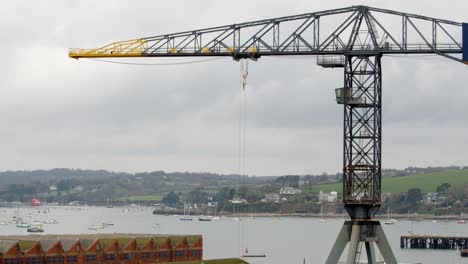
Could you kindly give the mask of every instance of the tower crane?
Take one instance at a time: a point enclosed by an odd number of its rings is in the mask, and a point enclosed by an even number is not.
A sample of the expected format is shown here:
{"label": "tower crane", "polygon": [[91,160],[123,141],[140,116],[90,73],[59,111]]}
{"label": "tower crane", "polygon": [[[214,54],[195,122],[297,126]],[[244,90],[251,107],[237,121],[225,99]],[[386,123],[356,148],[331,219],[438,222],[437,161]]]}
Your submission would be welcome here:
{"label": "tower crane", "polygon": [[354,263],[360,254],[359,245],[364,242],[369,263],[376,263],[374,247],[376,243],[386,263],[393,264],[397,262],[379,222],[372,219],[381,204],[382,134],[382,67],[381,60],[384,55],[414,55],[435,54],[462,63],[468,64],[468,24],[425,16],[359,5],[349,7],[235,24],[116,42],[95,49],[69,49],[69,57],[77,59],[87,58],[198,57],[231,57],[235,60],[247,59],[256,60],[264,56],[317,56],[317,65],[326,68],[344,68],[344,84],[339,88],[335,89],[336,101],[343,106],[343,204],[351,219],[345,222],[334,244],[326,264],[337,263],[345,247],[349,243],[346,263]]}

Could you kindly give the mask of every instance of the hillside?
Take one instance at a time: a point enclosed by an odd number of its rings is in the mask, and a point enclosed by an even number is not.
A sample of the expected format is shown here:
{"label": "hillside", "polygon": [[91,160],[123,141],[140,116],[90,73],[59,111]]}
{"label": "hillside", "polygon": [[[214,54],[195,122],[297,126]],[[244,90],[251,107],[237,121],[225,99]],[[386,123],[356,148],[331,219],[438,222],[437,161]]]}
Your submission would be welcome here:
{"label": "hillside", "polygon": [[217,193],[221,189],[225,187],[231,188],[239,184],[259,187],[263,185],[268,184],[277,178],[272,176],[262,177],[250,177],[235,175],[226,175],[204,172],[170,172],[159,171],[136,173],[128,173],[97,170],[51,169],[53,170],[16,171],[0,172],[0,200],[7,201],[27,201],[33,198],[38,198],[47,202],[58,201],[62,202],[77,201],[92,204],[106,203],[107,199],[112,199],[117,202],[128,201],[159,201],[167,194],[172,191],[180,195],[184,195],[202,186],[206,193],[211,195]]}
{"label": "hillside", "polygon": [[[382,191],[385,193],[400,193],[408,191],[411,188],[420,188],[423,193],[435,192],[437,186],[443,183],[448,183],[454,186],[462,184],[468,184],[468,169],[464,169],[460,170],[450,170],[442,172],[436,172],[423,174],[419,174],[402,177],[383,178],[382,185]],[[321,190],[325,192],[334,191],[342,192],[342,183],[325,184],[315,185],[310,190],[318,193]]]}

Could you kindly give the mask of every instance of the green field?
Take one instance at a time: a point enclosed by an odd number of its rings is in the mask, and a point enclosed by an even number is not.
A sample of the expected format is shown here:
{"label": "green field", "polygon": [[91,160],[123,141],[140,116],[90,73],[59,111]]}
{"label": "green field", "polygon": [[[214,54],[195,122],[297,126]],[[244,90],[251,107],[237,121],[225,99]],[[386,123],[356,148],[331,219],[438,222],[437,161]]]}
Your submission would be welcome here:
{"label": "green field", "polygon": [[130,201],[158,201],[158,202],[162,200],[164,196],[164,194],[156,194],[152,195],[146,195],[132,196],[124,197],[117,200],[125,201],[129,200]]}
{"label": "green field", "polygon": [[[138,195],[122,197],[117,200],[121,201],[153,201],[158,202],[162,201],[163,197],[169,192],[163,192],[159,193],[156,193],[148,195]],[[177,190],[174,192],[178,194],[181,193],[180,197],[181,199],[191,190]],[[209,193],[210,193],[210,191],[206,191]]]}
{"label": "green field", "polygon": [[[415,188],[420,188],[423,193],[435,192],[437,187],[441,184],[446,182],[454,186],[468,184],[468,168],[463,170],[451,170],[443,172],[439,172],[423,174],[414,175],[402,177],[388,178],[384,178],[382,184],[382,191],[385,193],[400,193],[407,192],[408,189]],[[310,190],[317,193],[321,190],[325,192],[335,191],[342,192],[342,183],[327,184],[315,185]]]}
{"label": "green field", "polygon": [[[58,191],[47,191],[49,192],[44,192],[39,194],[40,197],[56,197],[58,193]],[[74,190],[64,190],[66,191],[61,191],[61,195],[66,195],[78,193],[78,191]]]}

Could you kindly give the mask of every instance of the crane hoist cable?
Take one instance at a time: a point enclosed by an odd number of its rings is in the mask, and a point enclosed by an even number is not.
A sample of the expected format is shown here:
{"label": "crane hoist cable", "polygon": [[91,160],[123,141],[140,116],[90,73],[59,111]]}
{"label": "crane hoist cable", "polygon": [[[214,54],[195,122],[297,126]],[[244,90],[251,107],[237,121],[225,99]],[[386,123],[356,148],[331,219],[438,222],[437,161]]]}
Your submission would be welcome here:
{"label": "crane hoist cable", "polygon": [[243,132],[242,139],[242,165],[243,163],[242,173],[243,177],[246,177],[246,138],[247,128],[246,130],[247,122],[247,89],[246,91],[247,86],[247,82],[249,61],[248,59],[245,59],[241,61],[241,70],[242,82],[241,101],[243,98],[243,115],[242,122],[243,120],[242,129],[243,129],[242,134]]}
{"label": "crane hoist cable", "polygon": [[238,191],[238,186],[241,182],[242,177],[246,176],[246,136],[247,106],[247,94],[246,87],[247,89],[248,66],[248,59],[241,59],[240,62],[240,81],[241,87],[239,99],[239,106],[238,129],[238,172],[239,178],[237,182],[236,189],[236,195]]}
{"label": "crane hoist cable", "polygon": [[241,61],[241,68],[242,86],[244,93],[247,83],[248,72],[249,60],[244,59],[244,60]]}
{"label": "crane hoist cable", "polygon": [[192,64],[201,63],[220,60],[225,58],[222,57],[217,57],[219,58],[214,58],[199,60],[182,61],[178,62],[171,62],[151,63],[146,63],[126,62],[109,60],[93,58],[90,58],[91,60],[108,63],[117,64],[131,65],[142,66],[166,66],[179,65]]}
{"label": "crane hoist cable", "polygon": [[[243,182],[238,183],[242,185],[244,180],[247,176],[246,156],[247,142],[247,89],[249,70],[249,59],[241,59],[240,62],[240,75],[241,81],[240,99],[239,120],[239,136],[238,134],[239,142],[239,176],[240,174],[239,180]],[[239,221],[239,250],[240,256],[244,255],[244,251],[248,252],[247,246],[246,225],[245,221]]]}

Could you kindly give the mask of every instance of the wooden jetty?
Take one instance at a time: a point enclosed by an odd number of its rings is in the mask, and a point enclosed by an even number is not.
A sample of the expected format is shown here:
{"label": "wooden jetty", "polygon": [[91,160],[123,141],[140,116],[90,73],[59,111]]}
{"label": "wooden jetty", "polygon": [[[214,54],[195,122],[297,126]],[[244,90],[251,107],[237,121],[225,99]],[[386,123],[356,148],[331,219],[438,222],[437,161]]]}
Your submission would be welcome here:
{"label": "wooden jetty", "polygon": [[400,238],[400,247],[403,249],[462,249],[466,246],[468,246],[468,237],[454,236],[449,236],[427,235],[417,235],[413,234],[411,235],[402,235]]}

